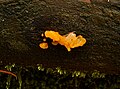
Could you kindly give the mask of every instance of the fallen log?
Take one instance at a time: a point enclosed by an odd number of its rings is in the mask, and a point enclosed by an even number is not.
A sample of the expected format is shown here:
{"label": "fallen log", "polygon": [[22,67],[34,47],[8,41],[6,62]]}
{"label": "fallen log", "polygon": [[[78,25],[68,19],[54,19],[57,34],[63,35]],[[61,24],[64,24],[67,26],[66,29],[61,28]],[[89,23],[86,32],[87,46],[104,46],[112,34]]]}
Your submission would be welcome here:
{"label": "fallen log", "polygon": [[[9,63],[14,63],[25,66],[28,65],[34,66],[38,64],[43,64],[43,66],[49,68],[47,67],[55,68],[59,66],[64,69],[73,70],[77,70],[90,71],[97,70],[103,72],[112,74],[112,73],[116,74],[120,74],[120,17],[120,6],[119,4],[109,3],[85,3],[81,2],[78,0],[55,0],[57,1],[51,0],[9,0],[11,1],[3,2],[0,5],[0,60],[1,64],[5,65]],[[42,38],[41,34],[45,32],[47,30],[51,30],[59,32],[61,34],[66,34],[70,32],[75,31],[76,34],[84,36],[87,41],[85,45],[74,49],[70,52],[67,51],[66,48],[60,45],[55,46],[51,45],[48,49],[44,50],[39,47],[39,43],[42,42]],[[52,41],[49,39],[46,40],[49,44]]]}

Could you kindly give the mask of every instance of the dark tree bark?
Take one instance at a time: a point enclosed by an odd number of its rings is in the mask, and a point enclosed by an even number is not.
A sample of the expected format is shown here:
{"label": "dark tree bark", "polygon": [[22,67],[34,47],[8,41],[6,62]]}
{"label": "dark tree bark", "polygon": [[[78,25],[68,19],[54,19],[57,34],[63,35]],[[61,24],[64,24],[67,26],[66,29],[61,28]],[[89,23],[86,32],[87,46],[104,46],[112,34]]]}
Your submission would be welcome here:
{"label": "dark tree bark", "polygon": [[[91,3],[91,4],[79,2],[79,0],[23,0],[10,0],[5,2],[1,2],[0,7],[0,60],[1,64],[15,63],[21,65],[30,65],[43,64],[44,67],[50,67],[55,68],[58,66],[62,67],[64,69],[89,71],[98,70],[102,72],[109,73],[120,73],[120,17],[120,6],[119,4],[107,3],[95,3],[97,4]],[[87,42],[83,47],[79,47],[74,49],[70,52],[67,51],[66,48],[60,45],[56,46],[54,46],[50,44],[51,40],[49,39],[47,40],[49,44],[49,48],[45,50],[44,50],[39,47],[39,43],[42,42],[42,38],[40,34],[45,32],[45,30],[52,30],[57,31],[61,34],[66,34],[72,31],[76,31],[74,32],[79,35],[80,34],[84,37],[86,38]]]}

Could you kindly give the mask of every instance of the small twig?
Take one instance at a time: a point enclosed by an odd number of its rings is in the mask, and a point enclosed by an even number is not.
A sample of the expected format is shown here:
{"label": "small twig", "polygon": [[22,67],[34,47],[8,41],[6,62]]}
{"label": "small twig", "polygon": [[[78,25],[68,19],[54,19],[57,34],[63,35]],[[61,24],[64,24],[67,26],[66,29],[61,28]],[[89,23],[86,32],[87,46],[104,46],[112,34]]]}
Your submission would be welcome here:
{"label": "small twig", "polygon": [[0,72],[11,75],[15,77],[18,77],[13,73],[8,71],[2,70],[0,70]]}

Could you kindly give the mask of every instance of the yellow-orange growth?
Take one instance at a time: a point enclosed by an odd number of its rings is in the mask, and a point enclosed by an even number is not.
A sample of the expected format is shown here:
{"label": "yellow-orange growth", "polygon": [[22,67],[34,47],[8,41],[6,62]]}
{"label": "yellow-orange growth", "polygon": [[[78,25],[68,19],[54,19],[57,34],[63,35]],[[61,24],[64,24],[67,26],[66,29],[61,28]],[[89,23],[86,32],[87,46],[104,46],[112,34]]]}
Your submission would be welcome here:
{"label": "yellow-orange growth", "polygon": [[[52,39],[53,40],[52,44],[55,45],[57,45],[59,43],[61,45],[62,45],[66,47],[68,51],[71,51],[71,48],[75,48],[76,47],[82,46],[86,43],[86,39],[84,38],[80,35],[76,36],[77,35],[73,32],[68,33],[70,34],[64,35],[63,36],[58,33],[59,32],[51,31],[45,31],[45,37],[48,38]],[[44,49],[45,49],[49,48],[45,46],[48,44],[44,43],[40,43],[40,47]]]}
{"label": "yellow-orange growth", "polygon": [[47,49],[48,47],[48,43],[44,42],[42,43],[40,43],[39,46],[43,49]]}

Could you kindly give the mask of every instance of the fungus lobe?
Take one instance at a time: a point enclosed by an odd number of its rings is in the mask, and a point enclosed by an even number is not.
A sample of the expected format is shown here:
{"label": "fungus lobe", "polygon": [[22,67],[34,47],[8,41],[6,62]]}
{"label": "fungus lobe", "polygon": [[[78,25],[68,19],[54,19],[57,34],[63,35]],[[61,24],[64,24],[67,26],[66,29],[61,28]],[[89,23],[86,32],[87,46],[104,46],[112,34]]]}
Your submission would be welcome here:
{"label": "fungus lobe", "polygon": [[45,49],[49,48],[48,47],[48,43],[44,42],[39,44],[40,48]]}

